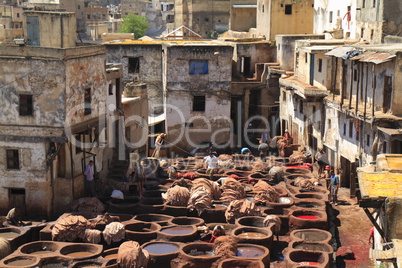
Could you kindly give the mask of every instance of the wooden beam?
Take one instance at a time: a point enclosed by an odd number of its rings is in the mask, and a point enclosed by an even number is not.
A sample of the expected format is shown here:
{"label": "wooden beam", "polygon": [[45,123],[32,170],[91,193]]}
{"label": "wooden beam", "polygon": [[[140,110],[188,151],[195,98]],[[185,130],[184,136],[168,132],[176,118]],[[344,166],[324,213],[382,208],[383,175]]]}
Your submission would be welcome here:
{"label": "wooden beam", "polygon": [[364,211],[374,226],[381,236],[381,237],[385,239],[385,241],[386,241],[384,232],[378,224],[371,213],[368,209],[369,208],[363,208]]}

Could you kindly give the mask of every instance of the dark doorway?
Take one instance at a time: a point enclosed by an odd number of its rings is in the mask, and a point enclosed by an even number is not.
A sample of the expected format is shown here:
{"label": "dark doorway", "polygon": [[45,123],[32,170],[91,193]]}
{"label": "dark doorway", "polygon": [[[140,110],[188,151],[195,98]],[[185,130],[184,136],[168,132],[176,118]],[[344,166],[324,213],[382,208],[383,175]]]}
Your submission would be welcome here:
{"label": "dark doorway", "polygon": [[392,77],[390,76],[384,76],[384,82],[383,101],[383,112],[386,113],[390,110],[391,106],[392,92]]}
{"label": "dark doorway", "polygon": [[342,156],[341,155],[340,162],[340,169],[338,170],[342,171],[342,174],[338,174],[340,175],[341,187],[343,187],[350,188],[350,184],[351,182],[350,178],[352,174],[351,173],[351,162],[347,159]]}
{"label": "dark doorway", "polygon": [[246,77],[250,77],[251,75],[251,57],[242,57],[241,66],[241,73]]}
{"label": "dark doorway", "polygon": [[21,188],[10,188],[9,191],[9,209],[17,207],[21,208],[20,209],[21,216],[25,216],[26,214],[26,196],[25,189]]}

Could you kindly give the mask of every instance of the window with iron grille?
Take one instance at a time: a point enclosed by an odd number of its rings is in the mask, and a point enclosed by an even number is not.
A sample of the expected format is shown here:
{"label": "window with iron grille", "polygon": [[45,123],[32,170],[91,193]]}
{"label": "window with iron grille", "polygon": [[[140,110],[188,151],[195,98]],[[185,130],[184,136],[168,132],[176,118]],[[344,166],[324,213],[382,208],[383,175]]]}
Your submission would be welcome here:
{"label": "window with iron grille", "polygon": [[194,96],[193,99],[193,111],[205,112],[205,97],[204,95],[202,96]]}
{"label": "window with iron grille", "polygon": [[7,151],[6,149],[7,165],[7,169],[20,169],[19,156],[19,151],[16,149],[8,149]]}
{"label": "window with iron grille", "polygon": [[21,94],[20,96],[19,94],[19,115],[22,116],[32,116],[33,114],[33,96],[31,95],[25,95]]}
{"label": "window with iron grille", "polygon": [[285,14],[287,15],[291,15],[292,13],[292,5],[285,5]]}

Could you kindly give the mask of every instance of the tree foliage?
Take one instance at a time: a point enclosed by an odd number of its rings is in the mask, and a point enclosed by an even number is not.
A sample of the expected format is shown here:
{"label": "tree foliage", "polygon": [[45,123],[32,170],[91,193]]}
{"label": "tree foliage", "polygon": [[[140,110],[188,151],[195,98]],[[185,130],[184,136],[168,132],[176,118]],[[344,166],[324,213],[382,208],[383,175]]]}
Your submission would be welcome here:
{"label": "tree foliage", "polygon": [[140,16],[132,14],[127,14],[129,15],[123,16],[123,21],[122,23],[120,32],[125,33],[134,33],[135,38],[137,39],[145,35],[146,31],[149,29],[149,25],[145,16]]}

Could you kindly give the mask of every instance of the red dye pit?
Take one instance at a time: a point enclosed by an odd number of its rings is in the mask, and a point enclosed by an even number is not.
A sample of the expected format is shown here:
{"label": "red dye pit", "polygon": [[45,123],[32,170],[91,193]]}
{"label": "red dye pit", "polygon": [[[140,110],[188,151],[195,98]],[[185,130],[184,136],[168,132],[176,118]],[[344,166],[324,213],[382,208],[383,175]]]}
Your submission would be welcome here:
{"label": "red dye pit", "polygon": [[315,219],[319,219],[319,217],[307,215],[302,215],[304,216],[299,216],[296,218],[305,219],[311,220]]}
{"label": "red dye pit", "polygon": [[311,262],[299,262],[299,265],[319,265],[321,264],[317,262],[313,262],[309,261]]}

